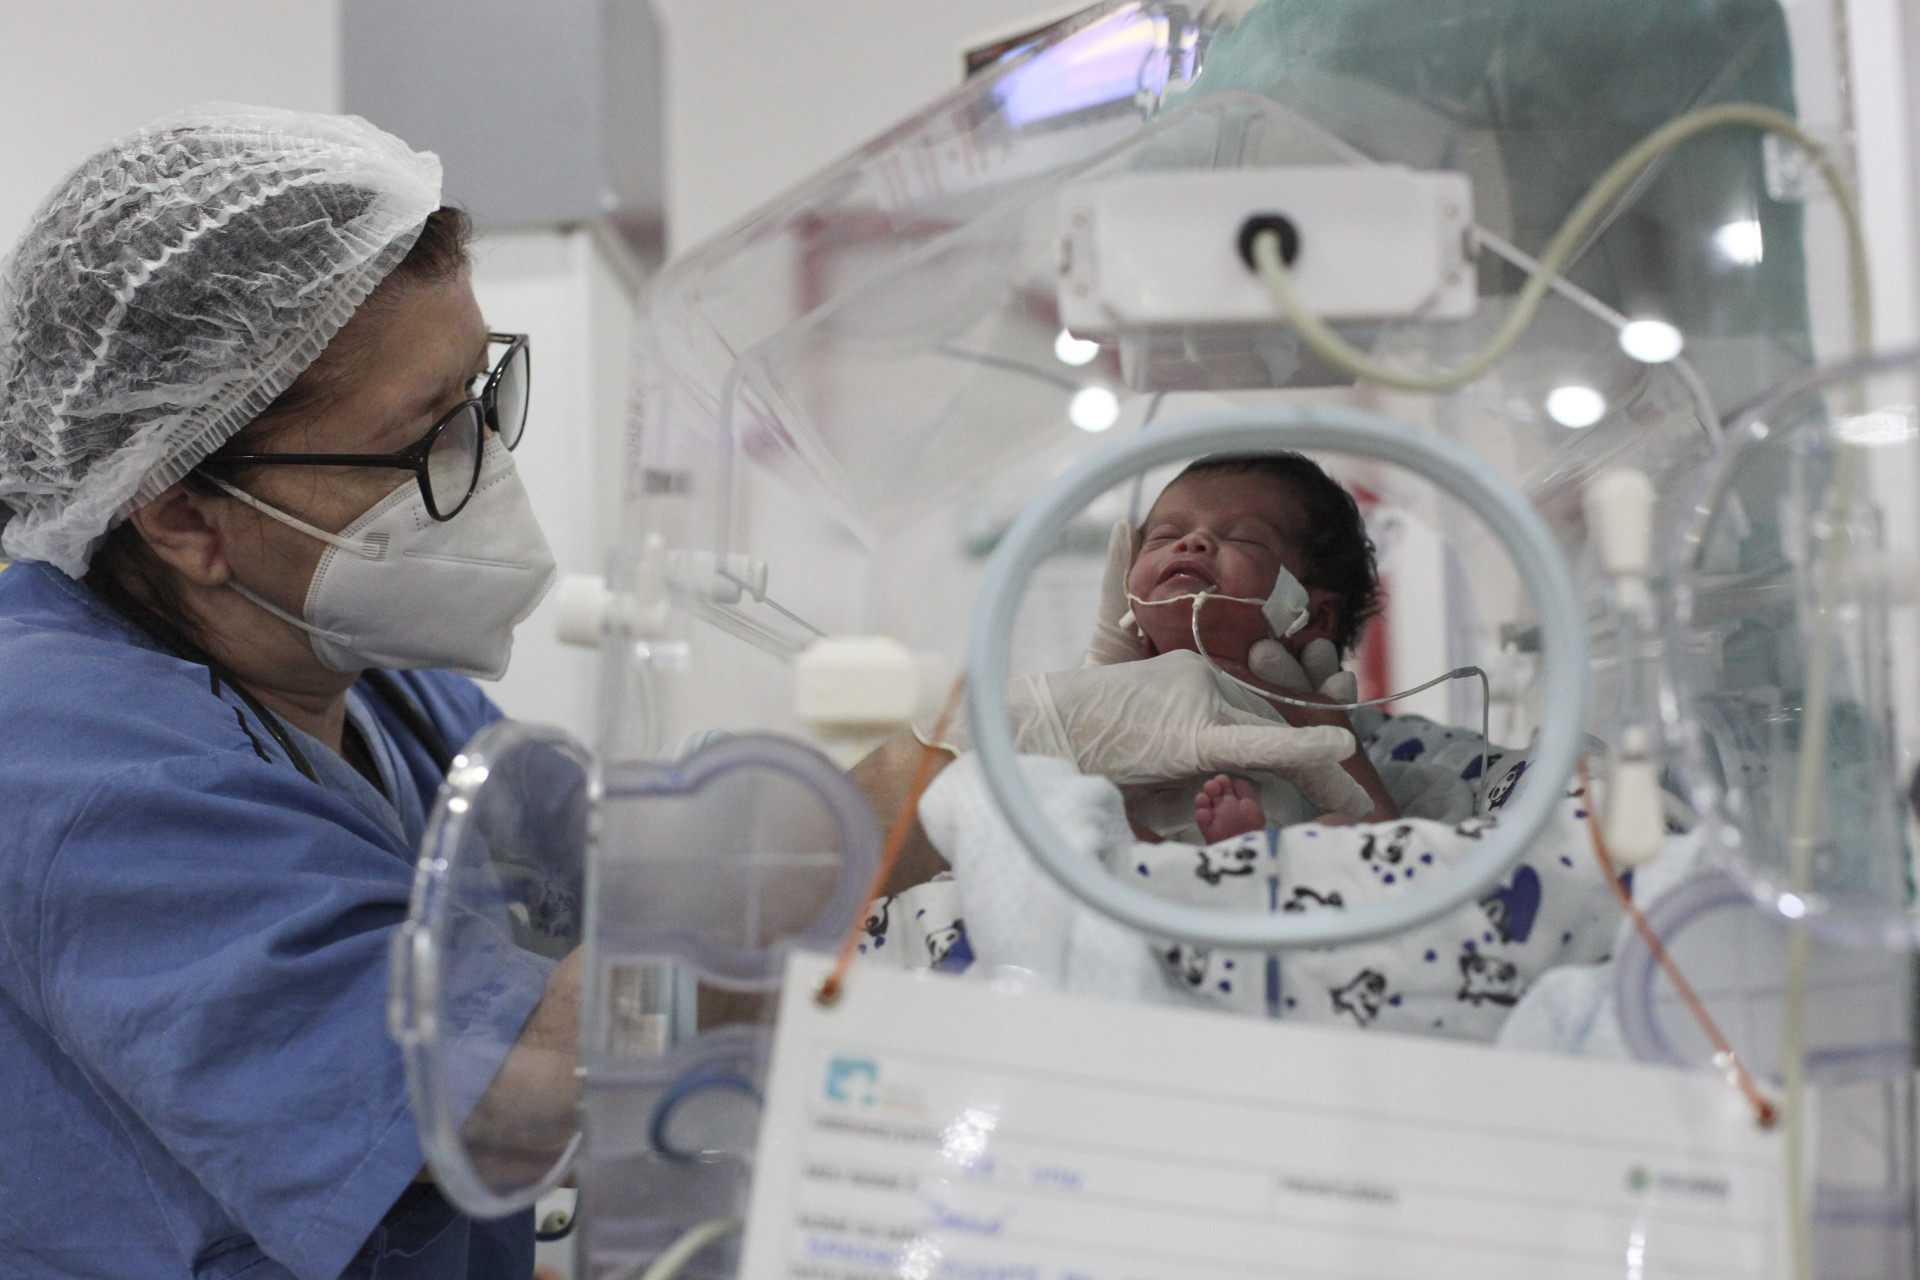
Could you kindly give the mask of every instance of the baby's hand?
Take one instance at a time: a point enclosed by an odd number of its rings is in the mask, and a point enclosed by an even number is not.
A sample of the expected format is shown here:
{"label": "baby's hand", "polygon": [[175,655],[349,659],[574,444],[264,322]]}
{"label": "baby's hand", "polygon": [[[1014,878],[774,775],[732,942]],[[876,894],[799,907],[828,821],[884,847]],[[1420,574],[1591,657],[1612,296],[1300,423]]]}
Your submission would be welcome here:
{"label": "baby's hand", "polygon": [[1222,774],[1209,780],[1195,798],[1195,821],[1209,844],[1262,829],[1267,823],[1255,789],[1249,782]]}

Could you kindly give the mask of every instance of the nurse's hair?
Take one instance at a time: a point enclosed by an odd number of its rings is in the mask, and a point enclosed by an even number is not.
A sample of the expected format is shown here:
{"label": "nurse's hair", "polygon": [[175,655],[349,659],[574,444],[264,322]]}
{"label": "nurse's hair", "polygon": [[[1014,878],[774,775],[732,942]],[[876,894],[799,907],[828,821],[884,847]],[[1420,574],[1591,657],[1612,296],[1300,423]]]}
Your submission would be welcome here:
{"label": "nurse's hair", "polygon": [[[196,662],[206,661],[201,624],[178,590],[172,574],[131,521],[124,520],[109,531],[94,552],[82,581],[95,598],[167,651]],[[320,355],[230,443],[236,451],[252,451],[294,424],[330,408],[355,383],[364,353],[356,329],[343,327]],[[408,288],[445,282],[469,267],[472,224],[464,211],[446,205],[430,214],[412,246],[356,311],[355,315],[386,310]],[[182,481],[191,487],[212,489],[196,471]]]}
{"label": "nurse's hair", "polygon": [[[221,452],[250,453],[291,424],[330,408],[354,382],[366,344],[357,331],[344,326],[313,363],[250,423],[223,446]],[[409,251],[356,310],[355,315],[384,312],[407,287],[447,281],[469,267],[472,223],[463,210],[445,205],[429,215]],[[199,478],[190,472],[189,483]]]}
{"label": "nurse's hair", "polygon": [[154,500],[255,419],[307,368],[407,253],[426,219],[442,203],[440,160],[357,118],[213,102],[170,115],[109,143],[81,162],[42,202],[0,268],[0,547],[15,559],[49,563],[78,580],[102,536],[130,512]]}
{"label": "nurse's hair", "polygon": [[1187,466],[1168,487],[1195,476],[1253,474],[1273,476],[1283,482],[1302,509],[1304,571],[1301,585],[1333,592],[1339,604],[1339,620],[1331,641],[1344,654],[1358,641],[1368,621],[1379,614],[1382,606],[1375,549],[1355,498],[1315,462],[1293,450],[1255,453],[1209,455]]}

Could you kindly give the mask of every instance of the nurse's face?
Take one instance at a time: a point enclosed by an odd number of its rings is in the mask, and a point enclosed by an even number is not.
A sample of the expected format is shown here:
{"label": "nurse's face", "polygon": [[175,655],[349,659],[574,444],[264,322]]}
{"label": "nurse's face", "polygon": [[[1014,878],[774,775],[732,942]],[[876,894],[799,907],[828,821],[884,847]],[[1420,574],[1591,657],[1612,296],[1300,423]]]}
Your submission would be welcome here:
{"label": "nurse's face", "polygon": [[[245,444],[249,453],[394,454],[418,442],[487,372],[487,329],[466,272],[442,281],[403,284],[391,293],[378,294],[350,320],[320,358],[323,394],[315,411],[297,415]],[[266,503],[329,532],[338,532],[401,485],[415,485],[413,473],[392,467],[266,466],[251,469],[237,478],[242,487]],[[307,590],[326,544],[235,502],[225,550],[235,578],[299,617]]]}

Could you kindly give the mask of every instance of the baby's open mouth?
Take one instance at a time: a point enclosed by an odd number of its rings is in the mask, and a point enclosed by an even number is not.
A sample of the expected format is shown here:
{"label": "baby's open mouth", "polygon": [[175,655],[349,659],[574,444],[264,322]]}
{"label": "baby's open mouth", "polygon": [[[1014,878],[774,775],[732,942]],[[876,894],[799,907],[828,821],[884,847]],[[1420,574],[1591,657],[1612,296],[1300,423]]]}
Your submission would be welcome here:
{"label": "baby's open mouth", "polygon": [[1175,586],[1187,593],[1195,593],[1218,590],[1218,585],[1210,573],[1198,565],[1191,562],[1176,561],[1164,570],[1155,585],[1159,587]]}

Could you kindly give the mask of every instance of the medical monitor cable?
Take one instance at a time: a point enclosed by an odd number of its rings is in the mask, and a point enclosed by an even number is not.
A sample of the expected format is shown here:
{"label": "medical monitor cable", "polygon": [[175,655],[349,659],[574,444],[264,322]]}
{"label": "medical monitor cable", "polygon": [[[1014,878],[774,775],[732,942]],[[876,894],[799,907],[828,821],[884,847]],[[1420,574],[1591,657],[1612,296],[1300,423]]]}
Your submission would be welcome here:
{"label": "medical monitor cable", "polygon": [[1586,800],[1585,819],[1595,856],[1609,886],[1638,933],[1715,1050],[1715,1063],[1726,1072],[1729,1080],[1746,1098],[1754,1110],[1756,1123],[1765,1130],[1775,1126],[1780,1114],[1772,1101],[1768,1099],[1716,1023],[1700,997],[1628,891],[1613,860],[1599,820],[1587,759],[1583,755],[1578,765],[1581,788]]}
{"label": "medical monitor cable", "polygon": [[1387,704],[1419,693],[1451,680],[1477,677],[1482,683],[1482,713],[1480,763],[1473,813],[1477,816],[1484,812],[1490,751],[1490,678],[1479,666],[1461,666],[1414,687],[1372,699],[1348,702],[1323,702],[1297,698],[1244,681],[1223,670],[1206,650],[1199,631],[1199,616],[1204,602],[1216,600],[1262,606],[1267,601],[1248,598],[1227,596],[1219,592],[1203,591],[1152,601],[1144,600],[1129,593],[1128,600],[1137,607],[1175,604],[1192,601],[1191,626],[1195,649],[1216,675],[1269,702],[1281,702],[1310,709],[1348,711]]}
{"label": "medical monitor cable", "polygon": [[1726,103],[1689,112],[1656,129],[1615,161],[1585,194],[1552,237],[1503,322],[1481,350],[1449,369],[1426,373],[1397,368],[1375,360],[1344,340],[1302,302],[1293,289],[1277,230],[1261,230],[1250,238],[1254,269],[1288,322],[1317,355],[1359,380],[1405,391],[1438,393],[1453,390],[1485,374],[1511,351],[1530,325],[1548,290],[1571,262],[1588,232],[1647,168],[1679,144],[1701,134],[1728,127],[1752,127],[1787,139],[1805,152],[1819,170],[1840,208],[1848,248],[1852,341],[1858,355],[1871,350],[1871,292],[1864,235],[1853,191],[1831,154],[1786,113],[1752,103]]}
{"label": "medical monitor cable", "polygon": [[[1696,414],[1710,442],[1717,444],[1723,432],[1723,420],[1708,388],[1692,364],[1683,356],[1675,356],[1668,364],[1673,368],[1694,401]],[[1630,323],[1629,319],[1559,272],[1548,275],[1547,288],[1619,333]],[[1474,247],[1488,250],[1530,276],[1540,270],[1540,262],[1485,226],[1477,223],[1471,229]],[[1379,164],[1377,158],[1328,134],[1321,140],[1358,165]],[[1631,199],[1638,192],[1630,191],[1627,198]]]}
{"label": "medical monitor cable", "polygon": [[[1857,477],[1859,450],[1841,447],[1834,477],[1815,531],[1825,531],[1814,584],[1815,599],[1805,664],[1806,674],[1792,822],[1789,835],[1789,883],[1792,894],[1803,899],[1811,888],[1812,862],[1827,766],[1826,753],[1831,709],[1830,662],[1839,591],[1847,575],[1845,525]],[[1790,925],[1783,1019],[1783,1074],[1785,1089],[1789,1216],[1789,1230],[1796,1280],[1813,1280],[1810,1210],[1801,1173],[1806,1157],[1805,1083],[1804,1058],[1811,942],[1804,922],[1794,921]]]}

